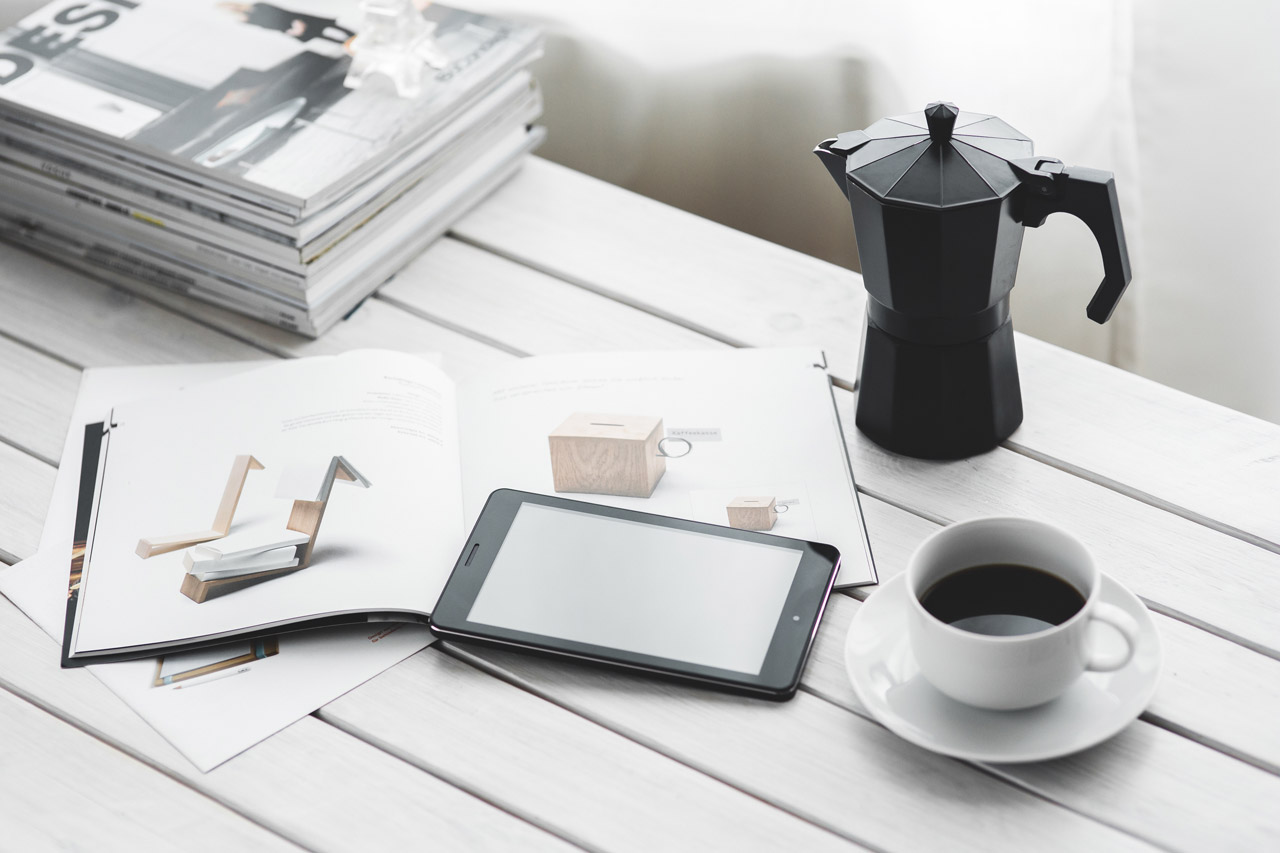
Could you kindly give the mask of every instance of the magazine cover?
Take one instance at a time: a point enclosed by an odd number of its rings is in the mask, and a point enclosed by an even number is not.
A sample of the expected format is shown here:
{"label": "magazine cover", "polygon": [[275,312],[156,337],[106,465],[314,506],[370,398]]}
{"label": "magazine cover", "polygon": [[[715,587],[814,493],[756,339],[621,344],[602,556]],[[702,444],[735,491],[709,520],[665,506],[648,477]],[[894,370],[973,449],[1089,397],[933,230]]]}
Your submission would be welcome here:
{"label": "magazine cover", "polygon": [[355,0],[280,0],[279,4],[181,0],[65,0],[51,4],[0,34],[0,110],[29,128],[60,131],[63,144],[119,153],[135,162],[165,161],[214,185],[248,188],[302,211],[323,206],[398,153],[420,142],[423,132],[445,121],[537,52],[538,35],[532,28],[417,0],[437,58],[419,96],[400,99],[390,85],[346,86],[362,17]]}

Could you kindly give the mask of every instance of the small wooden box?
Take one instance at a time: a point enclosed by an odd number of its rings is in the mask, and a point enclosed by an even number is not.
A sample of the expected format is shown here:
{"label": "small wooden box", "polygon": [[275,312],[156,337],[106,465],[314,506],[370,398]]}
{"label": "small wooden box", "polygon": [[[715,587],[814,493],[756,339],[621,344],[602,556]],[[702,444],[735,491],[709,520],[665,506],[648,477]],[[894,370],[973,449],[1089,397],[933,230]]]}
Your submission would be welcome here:
{"label": "small wooden box", "polygon": [[658,443],[663,437],[663,423],[661,417],[592,413],[574,413],[549,435],[550,454],[555,491],[648,498],[665,472],[665,459],[659,452]]}
{"label": "small wooden box", "polygon": [[740,496],[733,499],[727,506],[727,511],[730,527],[748,530],[767,531],[772,529],[777,519],[777,514],[774,497],[758,496]]}

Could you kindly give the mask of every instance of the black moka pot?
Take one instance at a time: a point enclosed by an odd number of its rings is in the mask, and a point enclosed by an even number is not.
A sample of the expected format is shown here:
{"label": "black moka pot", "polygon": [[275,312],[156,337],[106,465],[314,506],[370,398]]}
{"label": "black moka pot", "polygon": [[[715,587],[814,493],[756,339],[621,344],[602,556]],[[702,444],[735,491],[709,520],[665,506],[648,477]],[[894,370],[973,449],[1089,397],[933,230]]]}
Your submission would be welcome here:
{"label": "black moka pot", "polygon": [[959,458],[990,450],[1016,430],[1023,416],[1008,299],[1015,280],[1024,226],[1037,227],[1053,212],[1071,213],[1086,222],[1101,248],[1105,277],[1088,306],[1086,315],[1099,324],[1108,320],[1131,278],[1113,174],[1083,167],[1064,167],[1060,160],[1033,156],[1033,143],[997,117],[959,111],[952,103],[934,102],[921,112],[883,119],[864,131],[845,132],[814,149],[850,202],[868,301],[867,320],[856,421],[859,429],[884,448],[910,456],[940,459]]}

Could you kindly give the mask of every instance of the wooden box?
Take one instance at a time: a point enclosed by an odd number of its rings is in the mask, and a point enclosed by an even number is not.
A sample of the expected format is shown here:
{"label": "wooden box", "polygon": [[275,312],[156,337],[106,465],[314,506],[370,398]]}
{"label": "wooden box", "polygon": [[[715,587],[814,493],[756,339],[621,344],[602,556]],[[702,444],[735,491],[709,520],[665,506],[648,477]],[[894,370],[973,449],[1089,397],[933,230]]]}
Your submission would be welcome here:
{"label": "wooden box", "polygon": [[663,423],[661,417],[592,413],[574,413],[549,435],[550,454],[555,491],[648,498],[665,472],[665,459],[659,452],[658,443],[663,437]]}
{"label": "wooden box", "polygon": [[773,528],[778,515],[774,497],[758,496],[740,496],[733,499],[727,506],[727,511],[730,527],[748,530],[767,531]]}

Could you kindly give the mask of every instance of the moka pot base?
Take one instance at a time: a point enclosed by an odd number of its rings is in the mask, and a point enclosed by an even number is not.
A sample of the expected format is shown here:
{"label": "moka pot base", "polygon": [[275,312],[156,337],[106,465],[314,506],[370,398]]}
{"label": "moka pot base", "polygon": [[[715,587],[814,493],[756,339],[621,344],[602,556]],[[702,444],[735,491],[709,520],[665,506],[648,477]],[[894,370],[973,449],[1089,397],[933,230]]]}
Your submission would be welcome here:
{"label": "moka pot base", "polygon": [[892,325],[892,312],[870,299],[856,418],[857,427],[877,444],[893,452],[925,459],[959,459],[991,450],[1018,429],[1023,415],[1012,328],[1005,305],[1002,321],[987,335],[963,342],[922,344],[893,335],[880,325]]}

